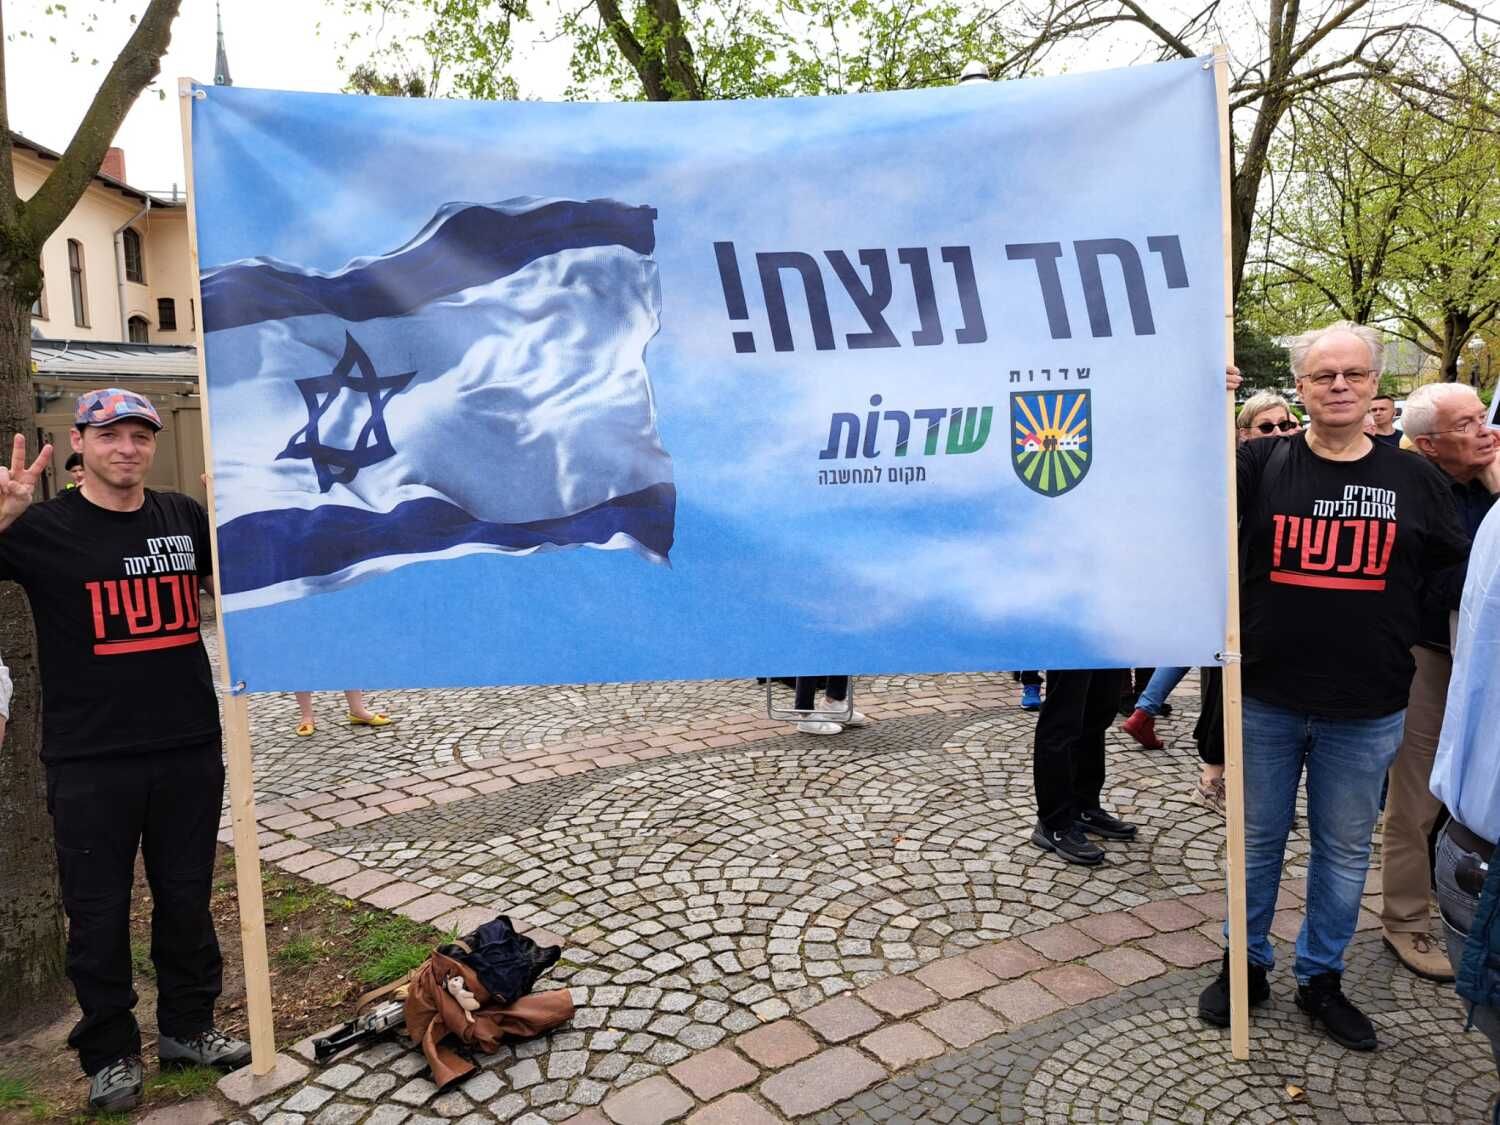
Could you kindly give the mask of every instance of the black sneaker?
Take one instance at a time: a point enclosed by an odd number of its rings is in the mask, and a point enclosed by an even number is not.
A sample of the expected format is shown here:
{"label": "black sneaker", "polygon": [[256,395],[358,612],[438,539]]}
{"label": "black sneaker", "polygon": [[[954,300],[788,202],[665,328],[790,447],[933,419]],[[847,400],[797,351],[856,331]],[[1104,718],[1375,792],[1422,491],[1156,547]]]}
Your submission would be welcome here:
{"label": "black sneaker", "polygon": [[1036,846],[1059,855],[1070,863],[1093,866],[1102,863],[1105,858],[1104,850],[1087,839],[1080,827],[1075,824],[1062,831],[1050,830],[1038,823],[1030,839]]}
{"label": "black sneaker", "polygon": [[1163,702],[1160,706],[1156,717],[1165,719],[1171,716],[1174,710],[1172,704]]}
{"label": "black sneaker", "polygon": [[1367,1051],[1373,1050],[1379,1045],[1372,1022],[1343,995],[1341,988],[1341,973],[1329,971],[1312,977],[1306,985],[1299,985],[1296,1001],[1297,1006],[1309,1016],[1310,1024],[1314,1026],[1321,1020],[1328,1036],[1338,1043],[1352,1050]]}
{"label": "black sneaker", "polygon": [[139,1054],[120,1058],[100,1069],[90,1076],[89,1104],[92,1109],[107,1113],[124,1112],[135,1108],[141,1104],[143,1087],[143,1063]]}
{"label": "black sneaker", "polygon": [[1104,838],[1116,840],[1133,840],[1137,834],[1137,827],[1112,816],[1101,809],[1082,810],[1078,815],[1078,826],[1085,831]]}
{"label": "black sneaker", "polygon": [[[1215,1027],[1226,1028],[1230,1022],[1230,1006],[1229,957],[1227,951],[1223,957],[1219,976],[1199,995],[1198,1014],[1203,1021]],[[1250,962],[1248,966],[1247,997],[1250,1008],[1258,1007],[1269,999],[1270,991],[1267,979],[1267,969]]]}

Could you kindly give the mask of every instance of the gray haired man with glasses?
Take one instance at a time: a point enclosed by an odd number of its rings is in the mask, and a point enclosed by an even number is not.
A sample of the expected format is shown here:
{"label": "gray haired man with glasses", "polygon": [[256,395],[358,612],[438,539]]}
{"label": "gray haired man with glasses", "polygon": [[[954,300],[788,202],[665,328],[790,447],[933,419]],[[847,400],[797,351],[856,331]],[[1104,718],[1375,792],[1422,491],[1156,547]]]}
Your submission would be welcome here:
{"label": "gray haired man with glasses", "polygon": [[[1242,566],[1243,706],[1249,1002],[1265,1003],[1274,955],[1269,939],[1290,830],[1305,775],[1309,840],[1306,916],[1295,945],[1296,1005],[1338,1043],[1360,1051],[1378,1046],[1373,1024],[1341,990],[1345,950],[1355,931],[1385,775],[1397,752],[1414,667],[1411,650],[1421,633],[1423,588],[1432,577],[1466,557],[1470,540],[1455,511],[1446,477],[1423,459],[1374,441],[1362,431],[1384,357],[1381,337],[1366,326],[1340,322],[1299,337],[1290,347],[1292,370],[1310,421],[1308,430],[1281,440],[1245,442],[1236,455]],[[1229,1025],[1228,955],[1217,978],[1199,997],[1199,1016],[1216,1027]]]}
{"label": "gray haired man with glasses", "polygon": [[[1452,667],[1449,614],[1458,610],[1467,567],[1461,564],[1445,570],[1428,584],[1420,638],[1411,651],[1416,667],[1409,694],[1402,740],[1390,772],[1382,838],[1382,923],[1385,941],[1405,967],[1420,977],[1440,981],[1453,979],[1449,959],[1431,933],[1429,905],[1433,889],[1428,840],[1442,807],[1428,788],[1441,730]],[[1500,491],[1500,442],[1487,424],[1487,410],[1472,387],[1440,383],[1422,386],[1409,397],[1403,420],[1405,432],[1417,452],[1443,472],[1463,526],[1472,539]]]}

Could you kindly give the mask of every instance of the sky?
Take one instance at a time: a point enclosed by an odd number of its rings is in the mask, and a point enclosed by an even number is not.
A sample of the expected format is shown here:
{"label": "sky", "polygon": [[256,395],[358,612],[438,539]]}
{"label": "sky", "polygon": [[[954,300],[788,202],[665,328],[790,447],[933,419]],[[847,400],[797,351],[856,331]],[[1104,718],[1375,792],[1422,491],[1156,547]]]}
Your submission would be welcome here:
{"label": "sky", "polygon": [[[1094,76],[842,98],[656,105],[424,102],[209,89],[194,118],[200,252],[206,269],[252,258],[276,259],[286,276],[334,273],[408,243],[446,204],[536,197],[607,198],[653,209],[662,326],[645,351],[661,443],[671,458],[678,512],[669,568],[622,550],[470,557],[411,565],[329,592],[227,614],[234,673],[254,690],[899,671],[1204,663],[1219,645],[1223,590],[1222,275],[1211,75],[1193,61]],[[234,488],[236,465],[263,463],[309,421],[291,377],[331,370],[349,328],[380,375],[422,371],[413,387],[464,374],[471,355],[451,360],[420,336],[308,313],[217,329],[205,304],[207,366],[214,412],[217,488]],[[798,283],[787,284],[795,351],[773,351],[755,254],[798,250],[822,261],[830,248],[886,250],[895,288],[885,312],[902,346],[852,352],[843,341],[865,324],[828,267],[822,270],[837,347],[814,351]],[[1089,365],[1095,455],[1087,478],[1067,495],[1046,498],[1025,488],[1011,464],[1010,368]],[[822,459],[835,412],[865,412],[876,394],[886,410],[992,406],[993,430],[978,453],[894,458],[886,421],[875,459]],[[1123,237],[1140,247],[1157,331],[1134,334],[1117,268],[1104,268],[1114,335],[1091,335],[1072,240]],[[1008,243],[1057,241],[1070,249],[1061,271],[1073,322],[1071,339],[1051,339],[1032,262],[1008,259]],[[438,395],[444,412],[387,410],[398,452],[471,423],[470,398]],[[898,249],[929,247],[944,341],[924,348],[909,343],[920,317]],[[972,247],[988,337],[966,347],[953,330],[965,320],[941,247]],[[220,512],[371,501],[340,484],[325,497],[310,483],[297,495],[261,487],[219,498]],[[820,469],[924,466],[923,484],[826,487]],[[727,239],[738,246],[750,319],[729,321],[713,244]],[[509,447],[472,438],[467,469],[520,490]],[[1189,286],[1170,290],[1147,238],[1181,235]],[[501,384],[552,360],[541,351],[532,363],[499,364],[490,379]],[[577,339],[568,317],[589,315],[586,291],[559,313],[558,331]],[[731,332],[749,326],[760,343],[753,355],[735,352]],[[1153,549],[1122,551],[1147,518]],[[952,152],[971,153],[955,176]]]}
{"label": "sky", "polygon": [[[6,45],[6,81],[12,129],[60,152],[66,145],[114,57],[131,32],[130,15],[145,11],[145,0],[82,0],[101,14],[96,31],[85,32],[86,22],[76,15],[46,16],[50,0],[2,0],[7,36],[23,28],[37,33],[38,39],[11,39]],[[318,0],[223,0],[222,11],[232,78],[237,86],[337,93],[345,83],[336,60],[350,32],[367,28],[365,21],[344,16],[341,7]],[[216,41],[214,0],[183,0],[156,86],[170,94],[164,101],[154,92],[145,92],[130,112],[115,142],[126,151],[128,181],[134,186],[163,192],[184,181],[179,119],[175,93],[178,76],[212,81]],[[557,47],[520,44],[515,68],[529,97],[559,97],[567,79]],[[68,61],[74,51],[82,57],[78,64]]]}

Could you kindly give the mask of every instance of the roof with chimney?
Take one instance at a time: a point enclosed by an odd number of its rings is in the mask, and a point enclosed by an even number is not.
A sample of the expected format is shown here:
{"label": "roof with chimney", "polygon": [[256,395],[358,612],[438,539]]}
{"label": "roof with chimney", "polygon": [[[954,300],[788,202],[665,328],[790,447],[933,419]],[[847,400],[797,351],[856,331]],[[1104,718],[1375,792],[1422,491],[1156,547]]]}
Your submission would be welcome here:
{"label": "roof with chimney", "polygon": [[[143,203],[150,199],[153,208],[185,208],[185,197],[176,198],[150,193],[131,186],[122,179],[101,170],[94,177],[95,181],[128,197]],[[55,162],[61,159],[60,153],[13,131],[11,135],[12,148],[28,151],[45,162]]]}

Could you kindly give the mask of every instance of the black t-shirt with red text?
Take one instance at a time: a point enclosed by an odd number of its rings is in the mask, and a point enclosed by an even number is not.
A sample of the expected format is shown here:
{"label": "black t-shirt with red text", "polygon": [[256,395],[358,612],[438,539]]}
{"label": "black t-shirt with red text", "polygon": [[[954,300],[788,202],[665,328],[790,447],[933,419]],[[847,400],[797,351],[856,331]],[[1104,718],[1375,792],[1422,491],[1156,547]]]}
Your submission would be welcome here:
{"label": "black t-shirt with red text", "polygon": [[1238,469],[1245,694],[1269,704],[1335,719],[1377,718],[1404,709],[1415,665],[1410,650],[1420,637],[1423,585],[1443,568],[1466,558],[1470,543],[1456,511],[1447,478],[1423,458],[1375,441],[1367,455],[1354,461],[1333,461],[1317,456],[1301,435],[1249,442],[1238,451]]}
{"label": "black t-shirt with red text", "polygon": [[43,696],[43,759],[49,761],[175,748],[218,738],[220,728],[210,666],[199,632],[199,580],[212,572],[207,512],[193,499],[182,494],[146,490],[143,507],[130,513],[98,508],[74,488],[32,507],[0,535],[0,578],[18,581],[30,598],[38,639]]}

